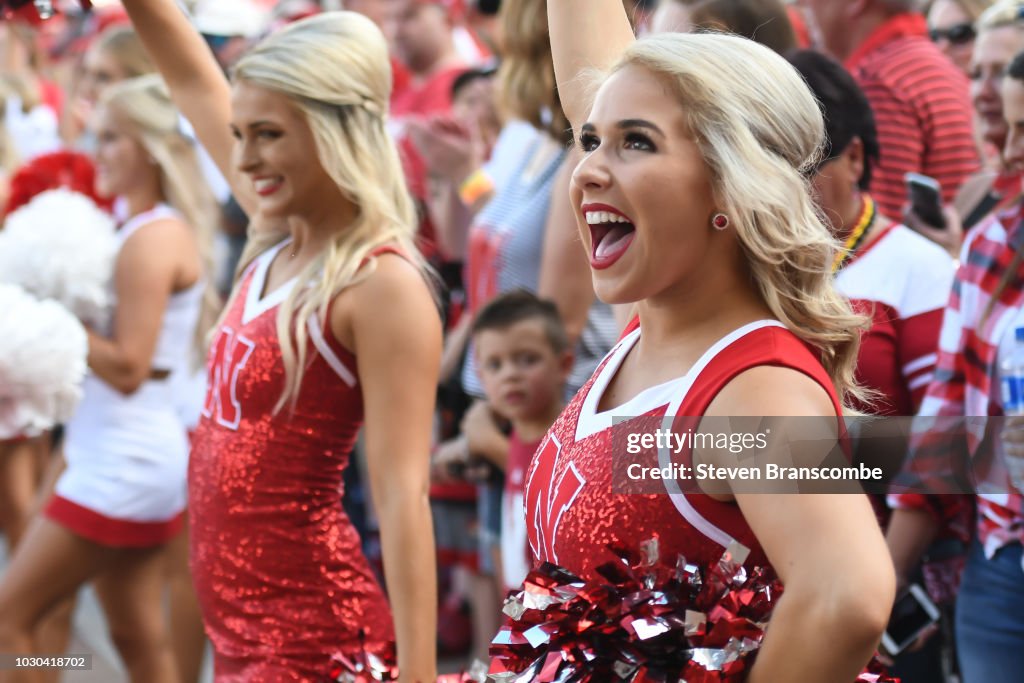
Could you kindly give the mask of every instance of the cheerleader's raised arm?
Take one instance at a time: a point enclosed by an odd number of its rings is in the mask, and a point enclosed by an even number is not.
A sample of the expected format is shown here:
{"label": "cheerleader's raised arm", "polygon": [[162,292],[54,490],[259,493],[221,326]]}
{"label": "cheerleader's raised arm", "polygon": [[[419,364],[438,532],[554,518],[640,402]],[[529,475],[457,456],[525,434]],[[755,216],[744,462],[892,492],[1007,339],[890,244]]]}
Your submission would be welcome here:
{"label": "cheerleader's raised arm", "polygon": [[199,140],[230,184],[233,195],[251,218],[256,210],[256,198],[250,185],[241,177],[232,161],[233,140],[231,134],[231,87],[210,49],[174,0],[126,0],[123,4],[131,19],[132,24],[169,88],[173,101],[193,127]]}
{"label": "cheerleader's raised arm", "polygon": [[635,39],[634,34],[622,3],[588,0],[549,0],[547,4],[553,58],[558,89],[563,109],[573,128],[577,132],[587,116],[593,97],[592,81],[587,78],[587,72],[594,70],[603,71],[611,67]]}

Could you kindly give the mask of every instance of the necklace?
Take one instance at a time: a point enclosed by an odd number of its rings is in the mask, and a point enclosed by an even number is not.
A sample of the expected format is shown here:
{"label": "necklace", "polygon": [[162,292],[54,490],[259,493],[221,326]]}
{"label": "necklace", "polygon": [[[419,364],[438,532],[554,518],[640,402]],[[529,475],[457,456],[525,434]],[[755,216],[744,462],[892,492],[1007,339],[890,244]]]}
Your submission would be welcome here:
{"label": "necklace", "polygon": [[862,210],[855,227],[846,240],[841,250],[836,253],[832,266],[832,272],[837,273],[852,257],[863,243],[868,235],[877,215],[875,204],[869,195],[864,195]]}

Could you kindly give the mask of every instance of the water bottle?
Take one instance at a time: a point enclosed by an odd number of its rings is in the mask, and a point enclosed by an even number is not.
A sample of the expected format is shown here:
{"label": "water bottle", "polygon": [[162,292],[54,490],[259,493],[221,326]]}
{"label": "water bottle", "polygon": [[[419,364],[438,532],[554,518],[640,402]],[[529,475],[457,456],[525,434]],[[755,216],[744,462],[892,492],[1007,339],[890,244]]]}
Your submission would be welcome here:
{"label": "water bottle", "polygon": [[[1012,351],[1000,364],[1000,375],[1002,394],[1003,413],[1007,416],[1024,416],[1024,327],[1017,327],[1014,332],[1015,340]],[[1004,453],[1004,461],[1009,475],[1010,483],[1019,491],[1024,492],[1024,457],[1010,456]]]}

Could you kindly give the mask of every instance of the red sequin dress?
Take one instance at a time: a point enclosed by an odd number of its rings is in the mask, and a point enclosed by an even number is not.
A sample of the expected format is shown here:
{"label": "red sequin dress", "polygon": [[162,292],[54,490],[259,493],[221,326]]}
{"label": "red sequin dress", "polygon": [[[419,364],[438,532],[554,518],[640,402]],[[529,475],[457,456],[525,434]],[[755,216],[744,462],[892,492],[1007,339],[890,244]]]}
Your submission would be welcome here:
{"label": "red sequin dress", "polygon": [[371,651],[394,641],[392,620],[386,599],[361,551],[360,538],[342,508],[342,476],[364,416],[354,356],[313,318],[308,323],[310,350],[296,407],[273,413],[283,388],[284,368],[276,331],[276,310],[297,282],[291,281],[264,295],[268,268],[284,243],[260,256],[243,277],[210,349],[208,395],[194,440],[189,473],[192,572],[207,631],[214,647],[216,683],[268,683],[324,680],[333,654],[358,652],[361,631]]}
{"label": "red sequin dress", "polygon": [[[777,322],[764,320],[746,325],[716,342],[687,374],[675,380],[649,388],[619,407],[599,412],[600,398],[641,334],[639,328],[628,331],[556,420],[533,458],[527,477],[525,500],[527,529],[534,562],[553,562],[586,579],[595,578],[595,569],[612,559],[608,545],[624,545],[639,551],[641,542],[658,537],[662,559],[681,555],[700,566],[715,563],[734,540],[750,549],[748,566],[770,566],[766,556],[736,503],[721,502],[671,480],[656,480],[639,492],[615,493],[638,488],[621,484],[630,463],[642,461],[648,454],[626,455],[626,434],[650,432],[663,426],[663,416],[691,417],[685,421],[693,429],[720,390],[741,372],[760,365],[789,367],[811,377],[829,393],[838,416],[841,408],[832,383],[818,360],[796,336]],[[659,465],[656,452],[652,464]]]}

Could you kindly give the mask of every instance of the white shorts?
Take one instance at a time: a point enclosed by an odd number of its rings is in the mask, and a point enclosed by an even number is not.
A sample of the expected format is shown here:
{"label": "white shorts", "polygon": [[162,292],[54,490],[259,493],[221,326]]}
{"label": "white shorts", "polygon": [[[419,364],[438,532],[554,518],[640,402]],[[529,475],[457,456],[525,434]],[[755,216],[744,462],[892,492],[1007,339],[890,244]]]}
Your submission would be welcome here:
{"label": "white shorts", "polygon": [[186,501],[186,486],[189,446],[185,427],[177,409],[172,380],[149,380],[133,395],[125,396],[91,374],[86,380],[83,400],[77,412],[66,426],[65,449],[67,468],[58,481],[54,498],[47,507],[46,515],[84,538],[109,546],[150,546],[166,542],[181,529]]}

